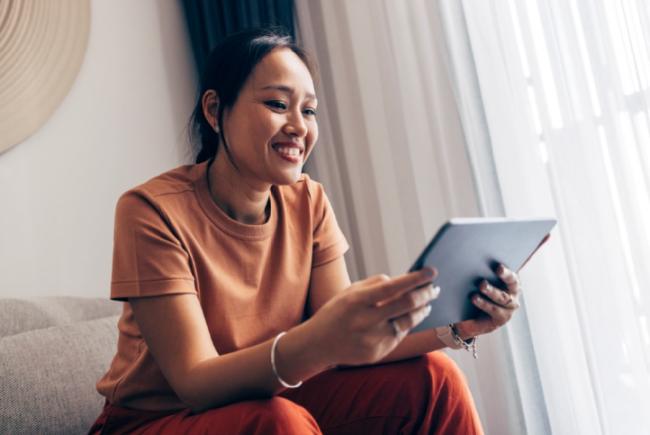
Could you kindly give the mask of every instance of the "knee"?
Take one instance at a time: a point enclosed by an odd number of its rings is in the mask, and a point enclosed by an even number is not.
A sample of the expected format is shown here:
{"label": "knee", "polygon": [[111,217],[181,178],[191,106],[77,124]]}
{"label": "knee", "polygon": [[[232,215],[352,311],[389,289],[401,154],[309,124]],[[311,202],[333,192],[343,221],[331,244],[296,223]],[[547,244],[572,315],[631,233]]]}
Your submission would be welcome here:
{"label": "knee", "polygon": [[482,433],[480,422],[470,390],[465,376],[455,362],[442,351],[426,353],[418,363],[418,377],[428,391],[425,393],[428,404],[426,413],[431,416],[431,422],[437,429],[437,433]]}
{"label": "knee", "polygon": [[436,351],[425,354],[420,358],[413,360],[415,367],[412,378],[416,382],[420,385],[430,388],[430,393],[434,396],[444,399],[446,396],[455,400],[462,399],[470,396],[466,378],[454,361],[441,351]]}
{"label": "knee", "polygon": [[315,420],[311,414],[303,407],[289,400],[282,397],[275,397],[268,399],[263,399],[248,401],[250,408],[247,413],[248,426],[252,431],[249,433],[272,434],[300,433],[311,434],[319,434],[321,433]]}

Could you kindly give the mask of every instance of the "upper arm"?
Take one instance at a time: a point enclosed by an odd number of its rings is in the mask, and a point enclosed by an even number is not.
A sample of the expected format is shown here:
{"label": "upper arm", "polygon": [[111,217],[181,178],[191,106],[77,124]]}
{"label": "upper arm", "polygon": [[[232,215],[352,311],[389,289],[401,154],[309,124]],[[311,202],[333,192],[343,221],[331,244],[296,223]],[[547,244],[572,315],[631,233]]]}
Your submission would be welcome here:
{"label": "upper arm", "polygon": [[161,296],[129,298],[129,303],[132,309],[134,316],[144,340],[161,369],[163,374],[179,398],[191,408],[194,401],[191,384],[186,377],[189,372],[200,363],[208,359],[218,356],[210,335],[207,325],[198,297],[194,294],[173,294]]}
{"label": "upper arm", "polygon": [[340,255],[337,259],[312,269],[308,299],[309,317],[314,314],[329,300],[336,295],[342,292],[351,285],[346,265],[344,256]]}

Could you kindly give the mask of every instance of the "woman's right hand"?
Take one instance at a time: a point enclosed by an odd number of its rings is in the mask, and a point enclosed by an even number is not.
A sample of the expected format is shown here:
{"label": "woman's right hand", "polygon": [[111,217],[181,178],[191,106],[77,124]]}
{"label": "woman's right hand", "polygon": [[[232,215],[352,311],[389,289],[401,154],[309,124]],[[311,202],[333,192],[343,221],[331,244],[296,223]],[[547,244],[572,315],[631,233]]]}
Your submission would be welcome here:
{"label": "woman's right hand", "polygon": [[[428,315],[427,304],[439,296],[439,288],[433,287],[432,282],[437,274],[435,268],[427,267],[420,270],[392,278],[385,275],[380,275],[356,282],[344,291],[331,299],[318,310],[310,320],[319,349],[331,365],[355,365],[372,364],[378,362],[396,348],[408,331],[419,324]],[[390,322],[393,318],[396,321],[400,330],[404,332],[397,337]]]}

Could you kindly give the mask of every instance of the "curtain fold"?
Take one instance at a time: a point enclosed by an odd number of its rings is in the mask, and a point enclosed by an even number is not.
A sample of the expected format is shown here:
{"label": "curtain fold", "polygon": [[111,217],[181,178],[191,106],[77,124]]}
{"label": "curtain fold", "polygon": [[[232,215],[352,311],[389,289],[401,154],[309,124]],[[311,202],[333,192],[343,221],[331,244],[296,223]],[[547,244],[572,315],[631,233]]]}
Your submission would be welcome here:
{"label": "curtain fold", "polygon": [[294,5],[293,0],[183,0],[186,21],[194,53],[198,72],[202,71],[205,62],[211,50],[224,38],[242,29],[249,27],[273,25],[285,27],[291,36],[295,38],[294,21]]}
{"label": "curtain fold", "polygon": [[[440,0],[438,4],[454,91],[465,136],[465,142],[471,162],[482,217],[499,217],[506,216],[505,204],[501,192],[488,121],[481,95],[481,91],[462,3],[455,0]],[[511,409],[515,409],[520,416],[516,421],[512,421],[506,433],[531,434],[544,434],[551,433],[550,422],[539,375],[528,317],[527,286],[524,281],[525,292],[520,296],[520,310],[504,329],[500,348],[502,357],[510,372],[505,376],[514,384],[511,388],[510,395],[514,403]]]}
{"label": "curtain fold", "polygon": [[[462,113],[483,111],[486,122],[484,128],[471,120],[463,125],[469,140],[478,136],[476,147],[468,147],[470,154],[490,150],[496,169],[491,186],[498,184],[506,216],[556,215],[559,227],[548,244],[522,272],[533,353],[514,351],[515,377],[523,381],[522,398],[527,433],[606,434],[646,434],[650,432],[650,338],[647,319],[650,315],[650,128],[650,8],[646,2],[630,0],[594,2],[571,0],[492,0],[480,2],[464,1],[454,4],[461,14],[443,14],[446,29],[458,28],[462,19],[471,50],[458,46],[456,37],[448,30],[446,34]],[[474,75],[479,90],[467,86],[467,76]],[[514,338],[519,333],[508,327]],[[529,369],[535,363],[536,374]],[[442,0],[443,9],[450,1]]]}
{"label": "curtain fold", "polygon": [[[320,133],[318,143],[306,165],[306,173],[324,185],[343,231],[352,246],[345,258],[353,281],[381,273],[396,275],[405,273],[442,224],[452,217],[468,217],[498,213],[500,196],[497,188],[487,188],[479,179],[494,180],[495,166],[487,167],[487,173],[477,177],[475,167],[484,163],[480,156],[471,163],[466,149],[463,127],[452,89],[437,5],[427,0],[400,2],[389,0],[297,0],[296,5],[298,39],[315,54],[321,67],[322,83],[317,92],[319,101],[318,118]],[[512,342],[503,329],[480,338],[479,359],[475,360],[465,351],[449,351],[466,376],[487,434],[525,434],[524,413],[511,350],[513,346],[530,347],[530,343]],[[477,191],[476,186],[488,192],[489,198]],[[480,197],[486,205],[478,205]]]}

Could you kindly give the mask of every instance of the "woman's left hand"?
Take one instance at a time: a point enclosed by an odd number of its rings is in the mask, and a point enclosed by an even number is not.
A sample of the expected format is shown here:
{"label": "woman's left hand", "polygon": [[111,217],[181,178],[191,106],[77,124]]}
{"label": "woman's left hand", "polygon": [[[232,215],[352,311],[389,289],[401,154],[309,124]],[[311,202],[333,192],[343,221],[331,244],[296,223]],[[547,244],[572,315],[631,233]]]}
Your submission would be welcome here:
{"label": "woman's left hand", "polygon": [[[515,311],[520,307],[519,298],[522,291],[518,275],[501,264],[496,271],[497,275],[505,285],[505,288],[497,288],[488,284],[485,279],[479,286],[480,293],[472,297],[472,302],[483,311],[477,318],[455,324],[459,336],[464,340],[494,331],[508,322],[512,317]],[[549,239],[551,234],[549,232],[520,268],[524,267],[532,257]]]}
{"label": "woman's left hand", "polygon": [[472,301],[477,307],[483,311],[477,318],[461,322],[455,325],[461,338],[464,340],[494,331],[508,322],[512,317],[515,311],[520,307],[519,298],[522,291],[518,275],[501,264],[497,269],[497,276],[501,279],[506,288],[499,288],[491,285],[484,279],[479,286],[480,293],[473,296]]}

